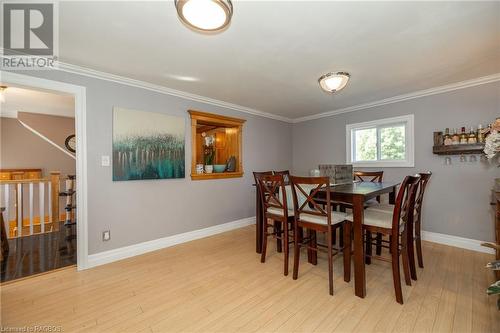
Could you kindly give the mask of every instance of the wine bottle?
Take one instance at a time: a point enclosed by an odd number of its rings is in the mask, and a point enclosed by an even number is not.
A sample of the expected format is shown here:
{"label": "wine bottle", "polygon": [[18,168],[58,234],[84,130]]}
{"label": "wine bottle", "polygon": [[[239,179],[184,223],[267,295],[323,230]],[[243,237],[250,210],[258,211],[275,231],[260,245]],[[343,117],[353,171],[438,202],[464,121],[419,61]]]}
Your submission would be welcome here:
{"label": "wine bottle", "polygon": [[465,127],[463,127],[462,126],[461,131],[459,142],[461,144],[467,144],[468,141],[468,137],[465,130]]}
{"label": "wine bottle", "polygon": [[450,133],[449,128],[446,128],[445,130],[444,141],[444,145],[451,145],[452,143],[452,139]]}
{"label": "wine bottle", "polygon": [[483,130],[482,124],[480,124],[478,125],[477,138],[477,142],[480,143],[484,143],[485,141],[485,136]]}
{"label": "wine bottle", "polygon": [[470,129],[470,130],[467,141],[468,144],[473,144],[477,143],[477,137],[475,132],[472,126]]}
{"label": "wine bottle", "polygon": [[455,127],[453,130],[452,140],[452,144],[455,145],[460,143],[460,138],[457,132],[457,130]]}

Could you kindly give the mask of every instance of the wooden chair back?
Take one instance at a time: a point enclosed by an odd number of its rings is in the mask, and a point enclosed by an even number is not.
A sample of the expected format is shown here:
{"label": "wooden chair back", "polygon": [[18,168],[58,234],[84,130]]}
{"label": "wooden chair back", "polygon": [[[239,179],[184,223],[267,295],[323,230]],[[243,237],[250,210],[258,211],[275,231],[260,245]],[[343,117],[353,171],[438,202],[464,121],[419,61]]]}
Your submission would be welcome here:
{"label": "wooden chair back", "polygon": [[392,229],[393,237],[398,237],[402,232],[406,230],[408,223],[413,223],[413,215],[416,197],[418,186],[420,180],[420,176],[418,174],[414,176],[406,176],[401,184],[396,200],[393,214]]}
{"label": "wooden chair back", "polygon": [[258,187],[258,182],[257,177],[260,176],[269,175],[273,175],[273,171],[266,171],[262,172],[253,172],[255,183]]}
{"label": "wooden chair back", "polygon": [[264,212],[267,212],[269,208],[273,207],[278,209],[283,210],[283,216],[288,217],[288,207],[285,187],[285,183],[282,175],[258,175],[257,178],[258,185],[260,190],[262,205]]}
{"label": "wooden chair back", "polygon": [[[330,181],[329,177],[302,177],[290,176],[295,214],[296,219],[300,220],[300,214],[305,213],[327,218],[328,226],[331,227],[331,213],[330,190]],[[298,197],[300,196],[305,198],[304,202],[299,202]],[[308,189],[304,189],[304,185],[313,185],[306,188]],[[319,193],[321,191],[325,194],[320,196]]]}
{"label": "wooden chair back", "polygon": [[286,184],[289,184],[290,180],[289,179],[290,175],[290,171],[288,170],[285,170],[281,171],[273,171],[273,174],[278,175],[282,175]]}
{"label": "wooden chair back", "polygon": [[432,172],[428,171],[429,172],[423,172],[419,173],[420,178],[419,185],[418,193],[417,194],[415,204],[415,210],[419,217],[420,216],[422,207],[423,199],[425,191],[427,184],[430,179],[432,175]]}
{"label": "wooden chair back", "polygon": [[371,171],[373,172],[365,171],[355,171],[354,170],[353,175],[354,180],[364,181],[375,182],[382,182],[383,176],[383,171]]}

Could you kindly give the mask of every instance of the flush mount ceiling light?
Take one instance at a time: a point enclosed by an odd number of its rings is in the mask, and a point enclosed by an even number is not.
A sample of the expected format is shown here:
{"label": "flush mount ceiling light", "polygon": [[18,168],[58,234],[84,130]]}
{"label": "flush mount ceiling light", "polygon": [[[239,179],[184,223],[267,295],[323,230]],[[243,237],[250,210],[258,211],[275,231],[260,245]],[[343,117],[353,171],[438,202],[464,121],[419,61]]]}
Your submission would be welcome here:
{"label": "flush mount ceiling light", "polygon": [[333,72],[322,75],[318,80],[319,84],[321,88],[325,91],[330,93],[334,93],[339,91],[345,87],[349,80],[350,74],[346,72]]}
{"label": "flush mount ceiling light", "polygon": [[179,17],[183,23],[194,29],[207,32],[212,32],[224,29],[230,22],[233,12],[233,7],[230,0],[175,0],[175,4]]}
{"label": "flush mount ceiling light", "polygon": [[8,87],[9,86],[1,85],[0,86],[0,102],[5,102],[5,99],[4,92]]}

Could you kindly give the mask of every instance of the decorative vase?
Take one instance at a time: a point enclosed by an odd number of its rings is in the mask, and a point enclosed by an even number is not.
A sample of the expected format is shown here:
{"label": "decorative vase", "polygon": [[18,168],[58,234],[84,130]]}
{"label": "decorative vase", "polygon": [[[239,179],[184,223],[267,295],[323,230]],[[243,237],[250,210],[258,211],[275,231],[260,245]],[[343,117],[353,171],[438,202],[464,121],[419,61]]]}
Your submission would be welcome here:
{"label": "decorative vase", "polygon": [[205,171],[207,174],[211,174],[213,171],[213,165],[205,165]]}
{"label": "decorative vase", "polygon": [[196,173],[199,174],[203,174],[204,170],[204,165],[202,164],[196,164]]}

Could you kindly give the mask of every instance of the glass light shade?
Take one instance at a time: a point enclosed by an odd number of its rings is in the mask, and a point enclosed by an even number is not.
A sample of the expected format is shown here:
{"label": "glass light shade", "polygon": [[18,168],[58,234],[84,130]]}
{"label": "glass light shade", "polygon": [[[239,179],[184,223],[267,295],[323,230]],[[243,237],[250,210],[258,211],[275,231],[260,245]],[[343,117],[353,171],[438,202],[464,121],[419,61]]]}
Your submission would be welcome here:
{"label": "glass light shade", "polygon": [[323,90],[327,92],[332,93],[339,91],[344,88],[347,84],[350,78],[350,74],[345,72],[337,72],[333,73],[328,73],[321,76],[318,80],[320,86]]}
{"label": "glass light shade", "polygon": [[0,86],[0,102],[5,102],[5,97],[4,93],[7,88],[7,86],[1,85]]}
{"label": "glass light shade", "polygon": [[233,11],[231,0],[176,0],[175,5],[179,16],[182,21],[190,27],[203,31],[216,31],[225,28],[229,23],[231,19]]}

